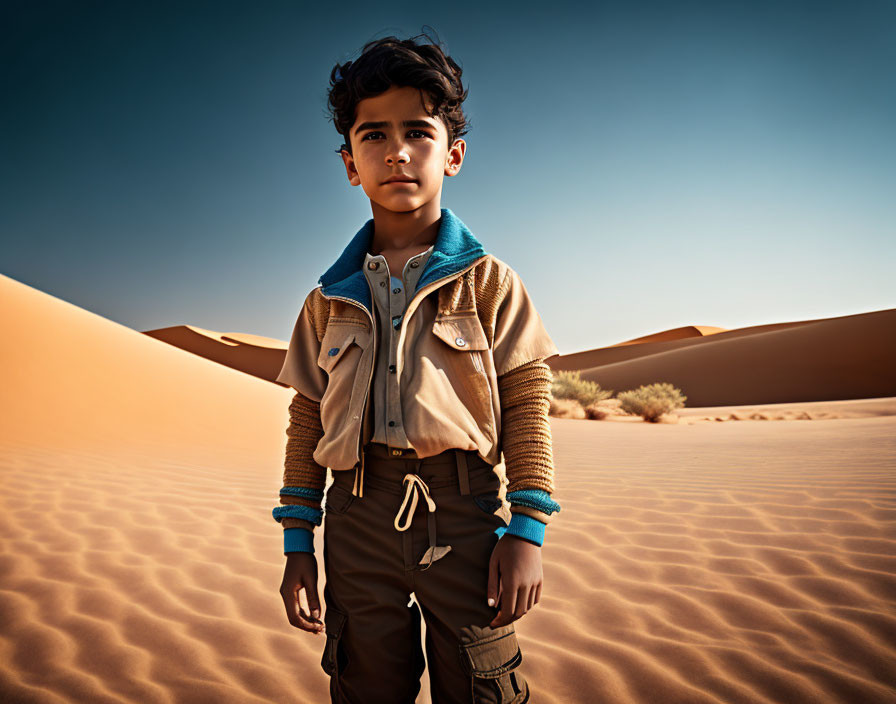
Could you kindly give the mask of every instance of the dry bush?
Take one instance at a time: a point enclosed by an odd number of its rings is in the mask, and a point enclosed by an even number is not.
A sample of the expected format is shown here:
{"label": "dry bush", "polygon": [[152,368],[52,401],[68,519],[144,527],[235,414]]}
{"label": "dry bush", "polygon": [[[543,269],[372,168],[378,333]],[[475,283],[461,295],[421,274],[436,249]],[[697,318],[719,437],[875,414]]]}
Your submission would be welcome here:
{"label": "dry bush", "polygon": [[649,385],[643,385],[634,390],[620,392],[617,396],[621,403],[620,408],[630,414],[641,415],[647,422],[657,422],[660,416],[684,406],[685,396],[676,388],[669,383],[656,383]]}
{"label": "dry bush", "polygon": [[566,418],[585,419],[585,411],[579,402],[574,399],[556,398],[551,398],[550,403],[549,415],[555,417]]}
{"label": "dry bush", "polygon": [[582,379],[579,371],[559,371],[554,373],[550,392],[555,399],[572,399],[576,401],[583,407],[587,406],[612,396],[612,390],[602,390],[598,383]]}
{"label": "dry bush", "polygon": [[603,407],[596,403],[590,404],[584,408],[585,417],[590,420],[602,420],[606,418],[609,413],[606,407]]}

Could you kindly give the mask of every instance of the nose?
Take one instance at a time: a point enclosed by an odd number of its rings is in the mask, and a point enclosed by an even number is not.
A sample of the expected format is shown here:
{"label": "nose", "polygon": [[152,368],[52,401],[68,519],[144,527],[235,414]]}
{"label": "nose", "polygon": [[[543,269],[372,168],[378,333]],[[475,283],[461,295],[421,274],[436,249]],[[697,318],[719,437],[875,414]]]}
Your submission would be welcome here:
{"label": "nose", "polygon": [[391,166],[396,163],[405,164],[409,161],[409,155],[403,143],[399,142],[386,151],[386,162]]}

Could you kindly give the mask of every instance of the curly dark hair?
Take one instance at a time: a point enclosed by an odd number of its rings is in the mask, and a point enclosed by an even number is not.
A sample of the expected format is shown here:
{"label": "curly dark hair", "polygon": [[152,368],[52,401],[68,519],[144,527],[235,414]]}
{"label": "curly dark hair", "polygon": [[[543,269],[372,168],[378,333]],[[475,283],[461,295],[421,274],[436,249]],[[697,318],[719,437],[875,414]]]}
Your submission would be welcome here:
{"label": "curly dark hair", "polygon": [[336,152],[346,151],[352,153],[349,131],[356,119],[356,107],[360,100],[380,94],[393,86],[411,86],[421,89],[432,101],[431,117],[440,118],[446,126],[450,143],[467,132],[468,121],[461,106],[468,92],[461,83],[462,68],[442,49],[441,42],[436,41],[431,44],[418,44],[415,40],[420,37],[431,39],[426,33],[404,40],[390,36],[366,42],[357,60],[335,65],[331,72],[328,100],[328,113],[338,132],[342,135],[344,142]]}

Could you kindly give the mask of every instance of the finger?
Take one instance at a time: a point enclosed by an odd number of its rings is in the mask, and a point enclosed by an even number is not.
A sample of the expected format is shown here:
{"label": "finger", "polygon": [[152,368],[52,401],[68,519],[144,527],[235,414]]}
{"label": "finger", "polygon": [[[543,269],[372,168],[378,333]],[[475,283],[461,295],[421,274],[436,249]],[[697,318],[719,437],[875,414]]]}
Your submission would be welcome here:
{"label": "finger", "polygon": [[301,591],[305,591],[301,584],[297,589],[295,597],[292,600],[292,608],[293,618],[290,622],[295,626],[305,631],[314,632],[319,630],[318,624],[313,620],[308,612],[303,606],[301,600]]}
{"label": "finger", "polygon": [[508,623],[513,620],[517,604],[519,588],[512,587],[507,590],[507,594],[505,598],[506,604],[505,612],[508,617]]}
{"label": "finger", "polygon": [[499,580],[498,565],[493,551],[489,564],[487,590],[487,600],[490,606],[495,606],[498,604],[499,590]]}
{"label": "finger", "polygon": [[497,620],[499,626],[503,626],[509,624],[513,619],[513,615],[516,604],[517,589],[509,585],[505,585],[502,579],[500,602],[500,609]]}
{"label": "finger", "polygon": [[514,615],[514,620],[521,618],[527,612],[528,606],[528,597],[529,585],[524,585],[518,588],[515,608],[513,613]]}
{"label": "finger", "polygon": [[305,628],[303,615],[301,609],[299,594],[302,586],[297,582],[292,591],[284,595],[284,600],[287,610],[290,623],[294,626],[300,628]]}
{"label": "finger", "polygon": [[498,613],[497,613],[493,619],[488,625],[492,628],[497,628],[506,625],[506,616],[503,610],[499,609]]}
{"label": "finger", "polygon": [[490,626],[494,628],[506,625],[508,613],[506,607],[506,591],[504,588],[503,579],[499,581],[498,593],[498,597],[496,605],[498,612],[490,624]]}
{"label": "finger", "polygon": [[535,603],[539,603],[541,595],[542,587],[542,583],[538,583],[536,590],[535,599]]}
{"label": "finger", "polygon": [[535,595],[537,587],[533,586],[529,588],[528,594],[527,611],[531,611],[534,606]]}
{"label": "finger", "polygon": [[298,624],[298,618],[296,598],[294,589],[290,592],[284,583],[281,587],[281,593],[288,620],[292,625],[297,626]]}
{"label": "finger", "polygon": [[309,580],[309,582],[305,584],[305,591],[309,609],[312,619],[319,620],[321,613],[321,605],[316,583],[316,580]]}
{"label": "finger", "polygon": [[300,612],[311,630],[318,634],[324,629],[324,625],[320,618],[320,608],[319,599],[317,593],[316,584],[312,583],[312,580],[308,580],[303,587],[303,591],[307,605],[307,610]]}
{"label": "finger", "polygon": [[501,607],[501,590],[499,584],[498,591],[498,600],[495,604],[495,608],[498,609],[498,613],[496,613],[489,626],[496,628],[503,625],[502,621],[504,618],[504,612]]}

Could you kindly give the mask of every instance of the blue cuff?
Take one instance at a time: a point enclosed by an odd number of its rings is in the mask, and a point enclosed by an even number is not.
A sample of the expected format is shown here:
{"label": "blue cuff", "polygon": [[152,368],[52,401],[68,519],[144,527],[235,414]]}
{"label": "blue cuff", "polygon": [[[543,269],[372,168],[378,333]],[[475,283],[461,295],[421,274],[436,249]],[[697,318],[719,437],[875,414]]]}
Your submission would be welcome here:
{"label": "blue cuff", "polygon": [[321,525],[323,513],[322,509],[301,505],[280,505],[273,509],[272,514],[275,520],[280,523],[284,517],[289,517],[301,519],[309,521],[317,525]]}
{"label": "blue cuff", "polygon": [[296,486],[283,486],[278,493],[285,494],[313,499],[315,499],[319,501],[323,499],[324,494],[323,490],[314,489]]}
{"label": "blue cuff", "polygon": [[546,491],[538,489],[530,489],[526,490],[519,490],[506,493],[506,499],[512,505],[521,505],[533,508],[549,515],[560,510],[560,505],[552,499],[550,494]]}
{"label": "blue cuff", "polygon": [[526,540],[540,547],[543,545],[546,525],[534,518],[525,514],[518,513],[514,513],[509,524],[506,528],[504,532]]}
{"label": "blue cuff", "polygon": [[313,538],[312,532],[306,528],[295,527],[284,529],[284,554],[296,552],[303,552],[314,553]]}

